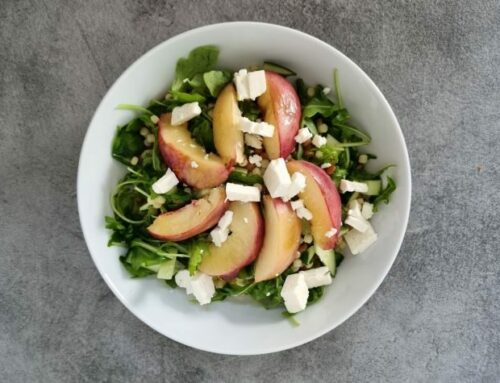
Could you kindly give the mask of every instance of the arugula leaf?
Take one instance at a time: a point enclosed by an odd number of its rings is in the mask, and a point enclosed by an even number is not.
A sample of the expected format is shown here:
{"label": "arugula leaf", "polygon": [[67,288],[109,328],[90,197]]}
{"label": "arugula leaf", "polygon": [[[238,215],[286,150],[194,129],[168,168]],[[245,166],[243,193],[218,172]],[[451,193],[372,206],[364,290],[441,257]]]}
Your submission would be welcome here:
{"label": "arugula leaf", "polygon": [[374,205],[373,209],[375,212],[378,211],[379,206],[382,202],[386,204],[390,203],[389,202],[390,196],[396,189],[396,183],[391,177],[387,176],[387,185],[375,199],[374,198],[373,205]]}
{"label": "arugula leaf", "polygon": [[223,88],[226,84],[230,82],[232,78],[232,74],[227,71],[214,70],[214,71],[205,72],[203,75],[203,80],[210,93],[213,97],[217,97],[219,93]]}
{"label": "arugula leaf", "polygon": [[205,116],[201,115],[189,121],[189,130],[195,141],[205,148],[207,152],[215,152],[215,148],[213,136],[213,131],[212,126],[209,120]]}
{"label": "arugula leaf", "polygon": [[194,92],[190,93],[172,90],[170,93],[172,94],[174,100],[178,101],[182,103],[200,102],[201,103],[205,101],[206,100],[204,96],[200,94]]}
{"label": "arugula leaf", "polygon": [[144,137],[139,134],[141,127],[144,126],[140,119],[134,119],[129,123],[121,127],[119,127],[112,143],[112,157],[129,166],[131,157],[140,155],[145,148],[144,141]]}
{"label": "arugula leaf", "polygon": [[255,121],[259,118],[260,114],[260,109],[255,101],[249,100],[239,101],[238,105],[243,117],[245,117],[251,120],[251,121]]}
{"label": "arugula leaf", "polygon": [[262,305],[267,309],[273,308],[279,306],[283,304],[283,299],[280,294],[284,283],[284,278],[287,278],[282,274],[277,277],[273,279],[266,281],[260,282],[253,285],[246,293]]}
{"label": "arugula leaf", "polygon": [[308,306],[315,303],[319,300],[320,300],[323,295],[324,291],[324,287],[320,286],[321,287],[317,287],[309,289],[309,294],[307,304]]}
{"label": "arugula leaf", "polygon": [[263,180],[262,176],[255,174],[250,173],[246,173],[242,171],[235,170],[230,173],[228,178],[228,182],[237,183],[252,186],[256,184],[263,184]]}
{"label": "arugula leaf", "polygon": [[189,251],[189,262],[188,266],[189,272],[191,276],[195,274],[198,266],[201,262],[203,257],[209,254],[209,248],[206,242],[199,241],[192,244]]}
{"label": "arugula leaf", "polygon": [[183,86],[183,79],[190,79],[197,74],[203,73],[214,69],[218,59],[219,49],[212,45],[207,45],[205,46],[201,46],[194,49],[190,52],[187,58],[180,58],[177,62],[175,73],[175,79],[172,85],[172,91],[179,91]]}
{"label": "arugula leaf", "polygon": [[325,97],[322,98],[314,97],[304,106],[303,110],[303,114],[305,118],[310,118],[318,114],[324,117],[330,117],[334,112],[338,110],[338,109],[330,100]]}

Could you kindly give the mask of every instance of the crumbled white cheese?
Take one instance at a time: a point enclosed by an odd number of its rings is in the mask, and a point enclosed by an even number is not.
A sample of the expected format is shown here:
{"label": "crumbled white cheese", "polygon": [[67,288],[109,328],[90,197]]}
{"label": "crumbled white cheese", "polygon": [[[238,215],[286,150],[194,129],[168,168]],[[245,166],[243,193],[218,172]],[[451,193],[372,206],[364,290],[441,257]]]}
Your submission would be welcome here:
{"label": "crumbled white cheese", "polygon": [[306,178],[303,174],[299,172],[296,172],[292,175],[291,180],[291,184],[288,189],[286,193],[282,198],[285,202],[296,196],[304,190],[306,185]]}
{"label": "crumbled white cheese", "polygon": [[312,134],[308,128],[301,128],[298,132],[298,133],[295,137],[295,141],[300,144],[301,144],[307,141],[312,138],[313,135]]}
{"label": "crumbled white cheese", "polygon": [[255,202],[260,201],[260,197],[261,195],[260,191],[257,187],[253,186],[248,186],[232,183],[226,183],[226,196],[229,201]]}
{"label": "crumbled white cheese", "polygon": [[168,192],[169,191],[179,183],[179,181],[176,176],[172,171],[171,169],[168,169],[164,175],[154,183],[153,182],[152,188],[155,193],[159,194],[163,194]]}
{"label": "crumbled white cheese", "polygon": [[317,147],[319,148],[326,144],[327,142],[326,138],[320,135],[314,135],[313,139],[312,140],[312,144]]}
{"label": "crumbled white cheese", "polygon": [[241,117],[240,122],[240,130],[246,133],[253,134],[265,137],[272,137],[274,133],[274,126],[266,122],[255,122],[245,117]]}
{"label": "crumbled white cheese", "polygon": [[351,181],[344,179],[342,179],[340,183],[340,190],[342,193],[349,192],[357,192],[364,193],[368,191],[368,185],[365,183],[361,182]]}
{"label": "crumbled white cheese", "polygon": [[312,213],[307,208],[303,207],[296,210],[296,212],[297,216],[302,219],[311,220],[313,217]]}
{"label": "crumbled white cheese", "polygon": [[257,135],[247,133],[245,136],[244,141],[245,139],[245,144],[250,147],[257,149],[262,149],[262,137]]}
{"label": "crumbled white cheese", "polygon": [[288,189],[292,184],[292,182],[286,166],[284,158],[278,158],[270,162],[263,176],[264,182],[272,198],[282,197],[287,195]]}
{"label": "crumbled white cheese", "polygon": [[327,95],[331,92],[331,88],[327,87],[323,88],[323,92],[326,96]]}
{"label": "crumbled white cheese", "polygon": [[363,216],[360,209],[360,204],[356,199],[350,203],[349,208],[345,222],[347,224],[360,232],[365,232],[369,229],[370,225],[369,223]]}
{"label": "crumbled white cheese", "polygon": [[191,161],[191,167],[194,168],[198,168],[199,166],[199,164],[195,161]]}
{"label": "crumbled white cheese", "polygon": [[343,236],[353,255],[359,254],[365,250],[377,240],[377,235],[373,229],[373,228],[368,222],[369,228],[365,232],[361,232],[355,229],[353,229],[348,232]]}
{"label": "crumbled white cheese", "polygon": [[190,275],[188,270],[180,270],[175,276],[175,281],[178,286],[186,289],[186,293],[188,294],[192,294],[192,292],[190,280]]}
{"label": "crumbled white cheese", "polygon": [[300,272],[304,277],[306,284],[309,289],[311,288],[328,285],[332,283],[332,276],[327,266],[320,267]]}
{"label": "crumbled white cheese", "polygon": [[213,242],[215,246],[220,247],[227,239],[229,235],[229,229],[227,228],[223,229],[218,226],[211,230],[210,234],[212,241]]}
{"label": "crumbled white cheese", "polygon": [[308,244],[312,243],[313,239],[311,234],[306,234],[303,239],[304,241],[304,243]]}
{"label": "crumbled white cheese", "polygon": [[361,212],[362,216],[367,220],[371,219],[374,213],[373,212],[373,204],[372,204],[368,202],[364,202],[362,207]]}
{"label": "crumbled white cheese", "polygon": [[293,201],[291,202],[291,206],[293,210],[296,210],[300,208],[304,208],[304,205],[303,200],[299,199],[300,200]]}
{"label": "crumbled white cheese", "polygon": [[336,229],[332,227],[332,228],[325,233],[325,236],[328,238],[332,238],[337,232],[337,230]]}
{"label": "crumbled white cheese", "polygon": [[330,167],[333,165],[330,163],[323,163],[321,166],[321,168],[325,169]]}
{"label": "crumbled white cheese", "polygon": [[219,220],[218,225],[221,229],[225,229],[229,228],[230,224],[232,223],[233,217],[233,213],[231,210],[227,210],[224,214]]}
{"label": "crumbled white cheese", "polygon": [[309,295],[309,291],[306,283],[304,275],[299,273],[288,275],[281,291],[281,296],[284,300],[285,306],[288,312],[292,313],[296,313],[305,309],[307,304],[307,300]]}
{"label": "crumbled white cheese", "polygon": [[262,156],[258,155],[259,154],[250,155],[248,159],[250,163],[255,165],[260,168],[262,160],[263,159]]}
{"label": "crumbled white cheese", "polygon": [[175,107],[172,112],[171,119],[171,124],[175,126],[180,125],[201,114],[202,111],[200,107],[198,102],[193,102],[191,103],[187,103],[181,106]]}
{"label": "crumbled white cheese", "polygon": [[241,69],[241,70],[234,74],[234,82],[236,87],[238,102],[246,99],[250,99],[254,100],[265,92],[267,88],[267,84],[265,75],[265,71],[261,70],[259,71],[249,72],[245,69]]}

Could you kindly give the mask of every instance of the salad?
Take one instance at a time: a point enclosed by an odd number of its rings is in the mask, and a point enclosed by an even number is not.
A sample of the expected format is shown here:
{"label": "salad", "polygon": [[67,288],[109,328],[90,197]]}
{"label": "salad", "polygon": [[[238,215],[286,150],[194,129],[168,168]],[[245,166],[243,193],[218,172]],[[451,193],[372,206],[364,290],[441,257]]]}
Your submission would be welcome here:
{"label": "salad", "polygon": [[267,62],[245,68],[221,69],[217,67],[219,51],[216,46],[200,46],[178,60],[171,88],[163,99],[154,100],[146,107],[124,104],[117,108],[135,111],[136,117],[118,128],[112,144],[112,157],[126,166],[126,174],[116,185],[111,197],[112,216],[105,217],[106,227],[112,231],[108,246],[121,246],[126,249],[120,259],[124,268],[135,278],[154,276],[173,288],[180,287],[198,303],[202,305],[236,296],[249,296],[266,308],[285,307],[284,315],[289,317],[321,299],[325,287],[331,283],[345,255],[361,253],[378,239],[370,220],[396,188],[394,180],[385,173],[387,166],[374,172],[365,167],[376,155],[362,150],[370,141],[369,135],[353,125],[339,88],[338,73],[334,71],[332,89],[321,85],[308,86],[295,72],[278,64]]}

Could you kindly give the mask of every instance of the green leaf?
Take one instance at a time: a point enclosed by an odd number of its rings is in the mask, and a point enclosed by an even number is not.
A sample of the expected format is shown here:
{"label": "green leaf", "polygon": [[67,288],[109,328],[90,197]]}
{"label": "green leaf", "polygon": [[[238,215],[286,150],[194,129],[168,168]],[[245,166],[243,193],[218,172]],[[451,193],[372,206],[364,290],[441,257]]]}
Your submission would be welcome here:
{"label": "green leaf", "polygon": [[174,100],[182,103],[201,102],[199,103],[205,102],[206,98],[202,95],[194,92],[193,93],[189,93],[178,91],[176,91],[172,90],[171,93]]}
{"label": "green leaf", "polygon": [[141,106],[132,104],[119,104],[116,108],[116,109],[121,110],[126,110],[138,112],[142,114],[151,115],[152,115],[152,112],[145,108]]}
{"label": "green leaf", "polygon": [[178,91],[183,87],[184,79],[191,79],[197,74],[207,72],[215,68],[218,59],[219,51],[217,47],[210,45],[201,46],[194,49],[190,52],[187,58],[180,58],[177,62],[175,73],[175,79],[172,85],[172,91]]}
{"label": "green leaf", "polygon": [[382,203],[388,204],[391,195],[396,189],[396,183],[391,177],[387,176],[387,185],[374,200],[373,203],[375,212],[378,211],[379,205]]}
{"label": "green leaf", "polygon": [[235,170],[230,173],[228,178],[228,182],[237,183],[252,186],[256,184],[263,184],[263,180],[262,176],[255,174],[250,173],[246,173],[242,171]]}
{"label": "green leaf", "polygon": [[338,109],[330,100],[326,98],[322,98],[314,97],[305,105],[303,110],[303,114],[305,118],[310,118],[316,115],[319,115],[325,117],[329,117]]}
{"label": "green leaf", "polygon": [[223,71],[215,70],[213,71],[205,72],[203,75],[204,82],[210,93],[213,97],[217,97],[219,93],[223,88],[226,84],[230,82],[232,78],[232,74],[227,71]]}
{"label": "green leaf", "polygon": [[241,110],[242,116],[247,118],[251,120],[252,121],[256,121],[259,117],[261,112],[259,107],[255,101],[249,100],[246,100],[238,102],[239,109]]}
{"label": "green leaf", "polygon": [[267,71],[271,71],[286,77],[289,76],[293,76],[297,73],[288,68],[279,64],[274,63],[269,61],[263,63],[263,69]]}
{"label": "green leaf", "polygon": [[191,276],[195,274],[198,266],[201,262],[203,257],[209,254],[209,250],[208,243],[200,241],[194,243],[191,247],[189,253],[189,262],[188,266],[189,272]]}
{"label": "green leaf", "polygon": [[204,147],[207,152],[215,152],[215,148],[213,136],[213,131],[212,126],[209,120],[205,116],[201,115],[196,117],[189,122],[189,130],[192,136],[195,140],[199,144]]}
{"label": "green leaf", "polygon": [[320,286],[321,287],[316,287],[309,290],[308,302],[307,303],[308,306],[315,303],[319,301],[323,295],[324,291],[324,287]]}
{"label": "green leaf", "polygon": [[143,122],[139,119],[134,119],[129,123],[121,127],[119,127],[112,143],[112,157],[127,165],[130,165],[130,159],[135,156],[139,156],[145,148],[144,141],[144,137],[139,134],[140,129],[144,126]]}

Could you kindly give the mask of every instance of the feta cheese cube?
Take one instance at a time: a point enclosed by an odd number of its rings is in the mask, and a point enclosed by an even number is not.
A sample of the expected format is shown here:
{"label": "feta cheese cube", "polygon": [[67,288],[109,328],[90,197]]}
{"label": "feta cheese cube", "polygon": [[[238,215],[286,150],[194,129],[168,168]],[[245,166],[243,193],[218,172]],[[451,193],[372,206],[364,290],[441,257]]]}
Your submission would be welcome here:
{"label": "feta cheese cube", "polygon": [[223,228],[217,227],[210,232],[210,235],[215,246],[220,247],[227,239],[229,235],[229,229],[227,228],[221,229]]}
{"label": "feta cheese cube", "polygon": [[307,141],[312,138],[313,135],[312,134],[308,128],[301,128],[298,132],[298,133],[295,137],[295,141],[300,144],[301,144]]}
{"label": "feta cheese cube", "polygon": [[248,159],[250,163],[256,165],[258,167],[260,167],[261,166],[262,156],[258,155],[259,154],[250,155]]}
{"label": "feta cheese cube", "polygon": [[265,122],[255,122],[245,117],[241,117],[240,122],[240,130],[246,133],[253,134],[265,137],[272,137],[274,133],[274,126]]}
{"label": "feta cheese cube", "polygon": [[282,198],[285,202],[289,200],[298,194],[303,191],[306,185],[306,178],[303,174],[299,172],[296,172],[292,175],[291,180],[291,185],[288,189],[286,194]]}
{"label": "feta cheese cube", "polygon": [[259,96],[266,92],[267,86],[265,72],[263,69],[258,71],[249,72],[247,76],[249,99],[255,100]]}
{"label": "feta cheese cube", "polygon": [[232,183],[226,183],[226,198],[230,201],[255,202],[260,201],[261,194],[259,189],[254,186],[248,186]]}
{"label": "feta cheese cube", "polygon": [[241,101],[250,98],[249,92],[248,79],[248,73],[246,69],[242,69],[235,73],[234,76],[234,83],[236,87],[238,101]]}
{"label": "feta cheese cube", "polygon": [[198,102],[193,102],[191,103],[187,103],[181,106],[175,107],[172,112],[171,123],[173,126],[180,125],[201,114],[201,109]]}
{"label": "feta cheese cube", "polygon": [[236,87],[237,93],[237,97],[239,101],[247,99],[255,100],[259,96],[266,92],[267,86],[265,71],[262,70],[258,71],[249,72],[245,69],[241,69],[241,70],[234,74],[234,82]]}
{"label": "feta cheese cube", "polygon": [[360,208],[360,204],[356,199],[350,203],[349,208],[345,222],[345,223],[349,225],[355,229],[361,232],[366,232],[370,225],[366,219],[362,215]]}
{"label": "feta cheese cube", "polygon": [[327,142],[326,138],[320,135],[315,135],[312,140],[312,144],[317,147],[319,148],[326,144]]}
{"label": "feta cheese cube", "polygon": [[332,283],[332,278],[329,269],[325,266],[320,267],[300,272],[304,277],[308,289],[316,287],[328,285]]}
{"label": "feta cheese cube", "polygon": [[327,238],[331,238],[332,237],[337,233],[337,230],[336,229],[332,227],[332,228],[325,233],[325,235]]}
{"label": "feta cheese cube", "polygon": [[349,192],[357,192],[364,193],[368,191],[368,185],[365,183],[361,182],[351,181],[344,179],[342,179],[340,183],[340,189],[342,193]]}
{"label": "feta cheese cube", "polygon": [[374,231],[372,226],[368,223],[369,227],[364,233],[357,230],[353,229],[346,233],[343,238],[344,238],[351,251],[353,255],[359,254],[365,250],[377,240],[377,235]]}
{"label": "feta cheese cube", "polygon": [[179,183],[179,181],[176,176],[172,171],[171,169],[168,169],[166,173],[152,185],[152,187],[153,191],[157,194],[163,194],[168,192],[169,191]]}
{"label": "feta cheese cube", "polygon": [[180,270],[175,276],[175,281],[178,286],[182,288],[185,288],[187,295],[192,294],[191,283],[191,279],[188,270]]}
{"label": "feta cheese cube", "polygon": [[307,208],[303,207],[302,207],[296,210],[296,212],[297,216],[302,219],[311,220],[312,220],[313,216],[311,212]]}
{"label": "feta cheese cube", "polygon": [[210,303],[212,298],[215,293],[215,288],[212,277],[206,274],[198,272],[192,277],[190,282],[192,291],[192,293],[201,306]]}
{"label": "feta cheese cube", "polygon": [[233,217],[233,213],[231,210],[227,210],[224,214],[220,219],[218,223],[218,227],[222,228],[220,229],[225,229],[229,228],[229,227],[232,222]]}
{"label": "feta cheese cube", "polygon": [[300,200],[293,201],[291,202],[291,206],[293,210],[296,210],[300,208],[304,208],[304,205],[303,200],[299,199]]}
{"label": "feta cheese cube", "polygon": [[346,218],[345,223],[347,224],[353,228],[359,231],[364,233],[365,232],[369,229],[369,223],[362,217],[358,217],[350,215]]}
{"label": "feta cheese cube", "polygon": [[245,144],[250,147],[257,149],[262,149],[262,137],[257,135],[251,134],[245,134]]}
{"label": "feta cheese cube", "polygon": [[297,273],[288,275],[281,291],[281,296],[284,300],[285,306],[288,312],[292,313],[296,313],[305,309],[307,304],[307,300],[309,295],[309,291],[306,283],[304,275],[301,273]]}
{"label": "feta cheese cube", "polygon": [[363,205],[361,212],[362,217],[367,220],[371,219],[374,213],[373,212],[373,204],[372,204],[368,202],[364,202]]}
{"label": "feta cheese cube", "polygon": [[285,162],[283,158],[278,158],[270,162],[263,176],[264,182],[271,196],[271,197],[275,198],[285,196],[287,195],[288,189],[292,184],[292,182],[286,166]]}

